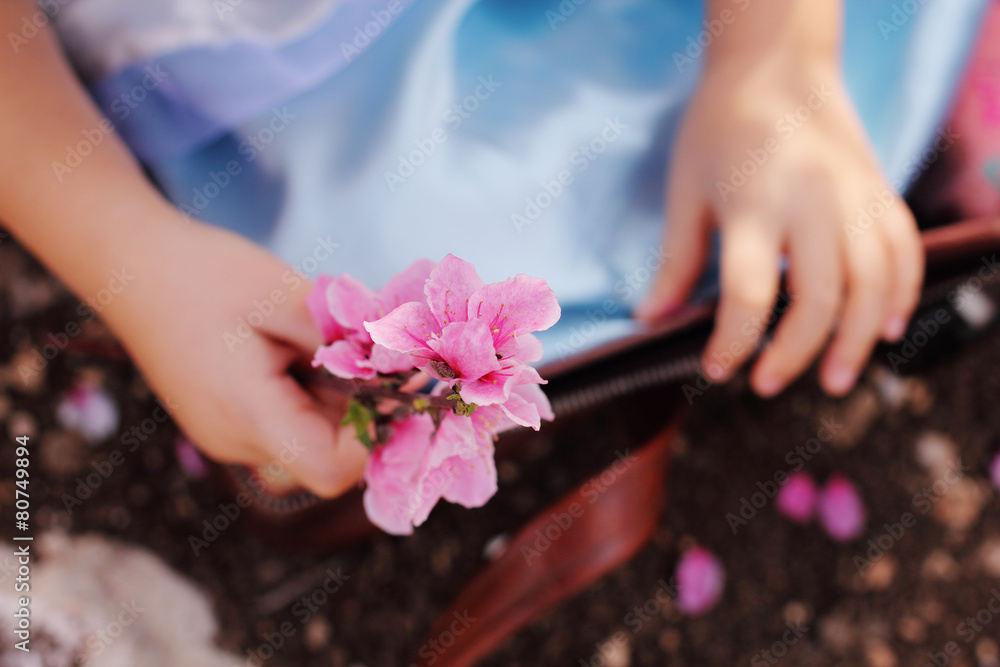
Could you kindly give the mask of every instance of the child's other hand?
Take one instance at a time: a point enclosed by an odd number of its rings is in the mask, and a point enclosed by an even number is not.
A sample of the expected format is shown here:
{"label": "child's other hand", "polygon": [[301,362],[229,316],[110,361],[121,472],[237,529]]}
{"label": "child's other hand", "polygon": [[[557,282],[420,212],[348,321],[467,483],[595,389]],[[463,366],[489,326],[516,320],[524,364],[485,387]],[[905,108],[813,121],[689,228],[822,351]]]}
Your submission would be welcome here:
{"label": "child's other hand", "polygon": [[703,268],[713,224],[719,226],[721,238],[720,279],[721,296],[714,332],[703,355],[703,368],[712,380],[726,381],[754,351],[778,295],[782,254],[788,257],[787,279],[792,303],[752,372],[751,383],[760,395],[773,396],[805,370],[833,336],[820,367],[821,384],[829,394],[842,395],[852,387],[878,339],[898,340],[917,302],[923,277],[923,253],[914,219],[908,209],[887,183],[834,64],[830,63],[773,74],[765,67],[728,74],[718,68],[708,73],[692,101],[677,140],[668,187],[668,261],[636,315],[652,320],[683,302]]}
{"label": "child's other hand", "polygon": [[135,280],[109,308],[108,318],[157,393],[172,407],[171,413],[195,443],[214,460],[280,469],[300,484],[322,496],[335,496],[355,485],[360,477],[368,454],[347,429],[339,429],[339,416],[312,397],[287,372],[294,361],[309,360],[322,340],[303,303],[310,284],[269,253],[237,235],[202,224],[175,225],[136,263]]}

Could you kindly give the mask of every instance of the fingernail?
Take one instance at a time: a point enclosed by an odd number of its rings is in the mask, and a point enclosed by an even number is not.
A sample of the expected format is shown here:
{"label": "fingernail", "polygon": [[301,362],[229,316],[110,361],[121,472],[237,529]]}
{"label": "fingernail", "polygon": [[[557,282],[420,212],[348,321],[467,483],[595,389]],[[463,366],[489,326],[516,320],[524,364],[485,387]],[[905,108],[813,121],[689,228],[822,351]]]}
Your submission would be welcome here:
{"label": "fingernail", "polygon": [[781,381],[776,377],[768,375],[759,375],[755,380],[754,385],[756,392],[761,396],[765,398],[769,398],[779,394],[783,387]]}
{"label": "fingernail", "polygon": [[681,304],[672,300],[659,305],[655,301],[647,300],[637,305],[633,312],[633,316],[638,319],[647,320],[652,320],[665,317],[674,311],[678,309]]}
{"label": "fingernail", "polygon": [[827,388],[829,392],[838,395],[847,393],[855,384],[856,376],[855,372],[847,368],[841,367],[836,367],[827,373]]}
{"label": "fingernail", "polygon": [[906,319],[900,316],[893,316],[887,323],[883,333],[885,338],[891,341],[895,341],[902,337],[906,330],[908,323]]}

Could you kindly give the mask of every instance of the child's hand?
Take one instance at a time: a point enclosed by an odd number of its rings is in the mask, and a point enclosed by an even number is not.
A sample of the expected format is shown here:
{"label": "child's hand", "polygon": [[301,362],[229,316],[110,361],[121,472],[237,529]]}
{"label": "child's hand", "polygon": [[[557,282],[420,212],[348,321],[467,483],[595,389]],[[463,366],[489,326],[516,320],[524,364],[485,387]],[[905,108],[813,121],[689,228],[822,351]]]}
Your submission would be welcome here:
{"label": "child's hand", "polygon": [[122,304],[112,303],[107,317],[154,389],[172,408],[172,414],[196,444],[215,460],[262,466],[281,471],[319,495],[336,496],[355,484],[360,477],[368,453],[347,429],[339,429],[339,415],[321,405],[287,373],[291,362],[309,359],[322,340],[303,302],[311,285],[263,249],[229,232],[195,223],[174,225],[136,265],[135,280],[121,295]]}
{"label": "child's hand", "polygon": [[808,367],[835,332],[820,369],[822,387],[838,396],[850,390],[878,339],[899,339],[918,299],[923,273],[923,253],[915,223],[905,203],[892,191],[880,169],[834,63],[830,62],[789,67],[771,65],[749,68],[711,68],[692,101],[677,141],[668,188],[668,261],[637,315],[652,320],[682,303],[702,269],[713,224],[721,229],[721,298],[714,332],[703,356],[703,367],[712,380],[727,380],[753,352],[778,294],[782,253],[788,257],[787,279],[793,302],[751,376],[752,385],[763,397],[776,394]]}

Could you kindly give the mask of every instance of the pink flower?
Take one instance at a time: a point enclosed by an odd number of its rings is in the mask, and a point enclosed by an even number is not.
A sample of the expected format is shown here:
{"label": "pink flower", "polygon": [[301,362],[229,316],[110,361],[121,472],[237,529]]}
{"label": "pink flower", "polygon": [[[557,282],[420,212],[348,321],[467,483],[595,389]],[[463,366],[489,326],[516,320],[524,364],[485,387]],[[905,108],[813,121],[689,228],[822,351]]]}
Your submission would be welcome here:
{"label": "pink flower", "polygon": [[998,453],[991,463],[990,469],[990,473],[993,484],[998,488],[1000,488],[1000,453]]}
{"label": "pink flower", "polygon": [[831,537],[840,542],[852,541],[861,535],[865,528],[867,520],[866,509],[855,487],[847,478],[840,475],[834,475],[828,481],[818,498],[818,510],[820,522]]}
{"label": "pink flower", "polygon": [[690,616],[697,616],[707,613],[717,604],[723,592],[725,583],[725,572],[720,562],[712,553],[701,547],[693,547],[683,554],[677,566],[676,577],[678,592],[677,607],[683,613]]}
{"label": "pink flower", "polygon": [[[369,519],[385,531],[394,534],[409,534],[426,520],[437,502],[442,499],[470,508],[483,506],[497,492],[497,475],[494,460],[494,439],[497,434],[519,426],[501,407],[493,405],[479,408],[469,417],[446,413],[435,433],[433,421],[429,415],[414,415],[393,424],[393,430],[388,442],[376,448],[368,462],[364,477],[366,484],[364,504]],[[551,421],[553,417],[547,398],[537,385],[519,385],[512,390],[512,398],[516,397],[520,410]]]}
{"label": "pink flower", "polygon": [[78,433],[90,443],[98,443],[116,432],[119,428],[120,416],[116,402],[101,388],[80,382],[69,392],[56,408],[56,416],[62,426]]}
{"label": "pink flower", "polygon": [[[377,373],[392,374],[409,370],[414,367],[409,355],[375,344],[365,327],[366,320],[376,320],[405,303],[424,300],[424,286],[434,264],[426,260],[419,260],[393,279],[377,292],[373,292],[348,274],[334,278],[320,277],[306,301],[313,317],[328,343],[317,350],[312,363],[314,367],[322,366],[334,375],[347,379],[372,379]],[[319,294],[324,294],[326,303],[326,314],[322,309]]]}
{"label": "pink flower", "polygon": [[809,522],[815,514],[817,499],[817,491],[813,478],[804,472],[792,474],[779,491],[776,500],[777,509],[787,518],[796,523],[804,524]]}
{"label": "pink flower", "polygon": [[549,328],[559,319],[560,311],[555,295],[543,280],[522,274],[501,282],[485,285],[469,263],[448,254],[431,272],[424,289],[426,300],[422,303],[405,303],[380,319],[363,323],[374,342],[389,349],[411,355],[413,365],[454,387],[461,382],[459,393],[465,402],[482,406],[505,403],[510,398],[513,387],[528,383],[540,384],[544,382],[533,368],[527,365],[541,358],[541,344],[531,333]]}

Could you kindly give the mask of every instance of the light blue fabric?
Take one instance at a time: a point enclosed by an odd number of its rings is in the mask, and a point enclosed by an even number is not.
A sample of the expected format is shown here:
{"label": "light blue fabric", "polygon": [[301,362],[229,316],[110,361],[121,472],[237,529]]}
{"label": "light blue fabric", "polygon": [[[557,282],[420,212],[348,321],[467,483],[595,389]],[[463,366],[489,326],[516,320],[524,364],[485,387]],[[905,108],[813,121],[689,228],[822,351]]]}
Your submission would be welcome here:
{"label": "light blue fabric", "polygon": [[[661,252],[663,194],[667,157],[682,108],[696,84],[702,60],[694,43],[705,40],[702,3],[685,0],[554,1],[471,0],[421,0],[357,58],[311,90],[260,112],[199,151],[152,165],[156,177],[171,200],[197,217],[247,234],[308,274],[349,272],[375,287],[419,257],[438,259],[449,252],[473,262],[490,282],[522,271],[547,279],[566,310],[562,324],[546,338],[550,358],[560,358],[631,330],[627,312],[646,289]],[[918,174],[917,162],[943,117],[986,0],[934,0],[899,2],[848,0],[843,64],[848,87],[892,181],[903,187]],[[221,51],[210,71],[224,71],[229,52]],[[736,17],[747,0],[733,0]],[[404,162],[421,162],[411,174]]]}

